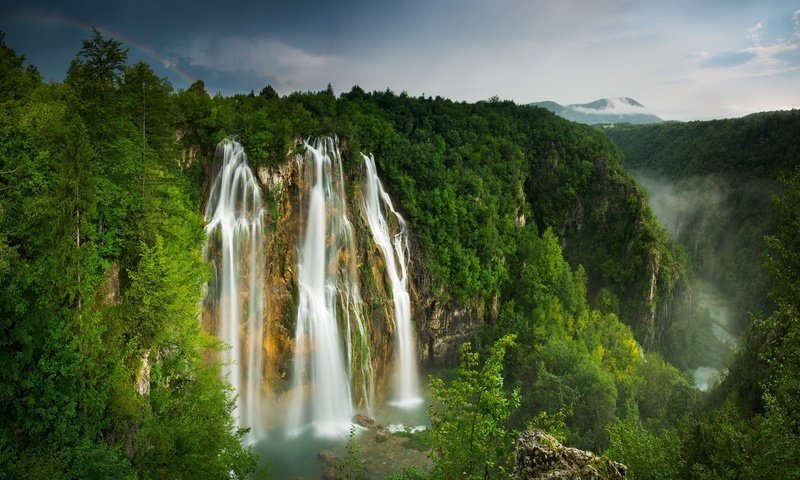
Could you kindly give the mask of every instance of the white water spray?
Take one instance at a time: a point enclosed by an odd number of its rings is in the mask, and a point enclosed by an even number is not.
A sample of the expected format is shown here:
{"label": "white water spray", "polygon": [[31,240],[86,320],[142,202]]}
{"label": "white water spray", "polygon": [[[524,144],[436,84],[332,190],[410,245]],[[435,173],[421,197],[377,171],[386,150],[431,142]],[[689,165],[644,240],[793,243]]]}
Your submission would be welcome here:
{"label": "white water spray", "polygon": [[[404,218],[394,209],[391,199],[378,178],[374,158],[363,155],[367,172],[364,184],[364,205],[370,229],[376,243],[382,252],[385,260],[387,273],[391,284],[394,308],[395,330],[397,341],[397,351],[395,357],[395,396],[392,404],[405,408],[410,408],[421,403],[422,399],[419,394],[419,385],[415,341],[411,316],[410,297],[408,292],[407,259],[408,249]],[[391,215],[395,219],[397,232],[392,239],[390,234],[389,219]]]}
{"label": "white water spray", "polygon": [[262,229],[263,207],[261,193],[242,146],[237,142],[225,140],[218,145],[215,156],[215,173],[205,213],[206,231],[214,261],[215,273],[207,295],[207,301],[215,311],[218,322],[218,336],[231,347],[223,364],[223,371],[239,396],[233,413],[237,426],[251,427],[250,441],[264,434],[261,419],[263,368],[263,285],[263,244]]}

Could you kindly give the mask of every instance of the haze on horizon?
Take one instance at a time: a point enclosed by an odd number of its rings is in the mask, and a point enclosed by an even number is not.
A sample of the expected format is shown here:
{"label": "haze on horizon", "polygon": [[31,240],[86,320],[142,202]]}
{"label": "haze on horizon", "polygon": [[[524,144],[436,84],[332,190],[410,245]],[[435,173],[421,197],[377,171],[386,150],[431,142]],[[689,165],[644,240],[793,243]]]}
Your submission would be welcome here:
{"label": "haze on horizon", "polygon": [[632,97],[666,120],[684,120],[736,117],[759,111],[800,108],[800,1],[778,0],[676,0],[671,2],[619,0],[579,1],[505,0],[491,3],[478,0],[393,0],[328,2],[313,0],[283,2],[244,0],[222,3],[178,1],[168,4],[151,0],[124,0],[112,3],[82,0],[67,4],[54,0],[33,0],[0,4],[0,30],[6,33],[5,42],[38,68],[45,78],[60,81],[93,24],[106,35],[122,40],[130,50],[130,61],[144,60],[177,88],[187,88],[192,80],[203,79],[209,91],[227,94],[257,92],[269,83],[282,95],[294,91],[323,90],[329,82],[337,93],[358,85],[367,91],[388,89],[413,95],[440,96],[459,101],[479,101],[495,96],[521,103],[550,100],[563,104],[584,103],[607,97]]}

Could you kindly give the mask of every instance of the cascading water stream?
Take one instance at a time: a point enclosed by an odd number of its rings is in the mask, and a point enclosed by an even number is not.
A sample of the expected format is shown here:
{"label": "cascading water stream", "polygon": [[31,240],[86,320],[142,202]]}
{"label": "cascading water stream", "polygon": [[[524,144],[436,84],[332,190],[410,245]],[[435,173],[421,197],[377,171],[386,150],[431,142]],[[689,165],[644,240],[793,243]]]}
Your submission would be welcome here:
{"label": "cascading water stream", "polygon": [[[347,217],[340,157],[336,139],[324,137],[311,144],[306,143],[306,155],[298,158],[299,165],[306,167],[310,186],[307,201],[308,210],[303,241],[299,248],[298,274],[299,298],[295,336],[294,368],[292,378],[292,389],[299,394],[299,400],[295,400],[290,409],[288,432],[296,435],[310,426],[317,437],[343,437],[348,434],[354,409],[352,386],[353,361],[359,360],[359,371],[369,370],[369,374],[361,374],[361,382],[366,407],[370,408],[371,394],[371,370],[366,330],[360,310],[362,302],[355,273],[355,249],[352,226]],[[353,337],[358,338],[359,352],[367,351],[354,359]],[[358,336],[351,330],[354,323]],[[342,342],[348,350],[343,353]]]}
{"label": "cascading water stream", "polygon": [[[417,371],[417,358],[411,316],[410,297],[408,291],[407,261],[406,256],[408,250],[404,218],[394,209],[391,199],[378,178],[374,158],[363,155],[367,172],[364,184],[364,208],[366,212],[369,226],[375,242],[383,253],[392,290],[397,346],[397,353],[395,359],[395,396],[392,403],[397,406],[408,408],[418,405],[422,402],[419,392],[419,383]],[[397,231],[392,240],[388,219],[390,215],[396,219]]]}
{"label": "cascading water stream", "polygon": [[238,425],[251,427],[250,440],[254,440],[263,434],[262,407],[264,290],[262,221],[264,212],[260,188],[248,163],[243,147],[238,142],[226,140],[218,145],[215,156],[215,173],[205,212],[206,228],[211,257],[214,261],[214,277],[210,284],[206,300],[213,310],[218,321],[218,337],[231,347],[223,364],[223,371],[239,396],[233,413]]}

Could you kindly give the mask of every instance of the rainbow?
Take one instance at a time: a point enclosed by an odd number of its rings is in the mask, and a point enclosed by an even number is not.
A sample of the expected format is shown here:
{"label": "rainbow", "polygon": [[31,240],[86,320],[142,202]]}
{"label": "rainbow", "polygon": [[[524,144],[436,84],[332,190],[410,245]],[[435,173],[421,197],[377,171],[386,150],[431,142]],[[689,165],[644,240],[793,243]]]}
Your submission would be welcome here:
{"label": "rainbow", "polygon": [[90,32],[95,28],[106,36],[122,41],[124,44],[144,53],[157,61],[168,70],[172,72],[187,83],[187,86],[192,84],[196,80],[190,74],[180,67],[172,60],[156,51],[148,45],[141,42],[131,37],[105,27],[95,24],[86,23],[75,19],[55,14],[49,14],[26,12],[14,13],[8,16],[27,20],[42,21],[66,25]]}

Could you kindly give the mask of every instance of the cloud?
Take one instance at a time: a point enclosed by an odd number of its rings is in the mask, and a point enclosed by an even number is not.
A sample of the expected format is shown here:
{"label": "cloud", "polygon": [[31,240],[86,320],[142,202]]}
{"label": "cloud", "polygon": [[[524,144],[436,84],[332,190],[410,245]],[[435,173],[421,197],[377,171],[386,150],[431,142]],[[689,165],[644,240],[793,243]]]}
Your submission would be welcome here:
{"label": "cloud", "polygon": [[745,29],[745,38],[749,39],[754,41],[757,46],[760,42],[761,38],[761,33],[764,27],[763,22],[759,21],[754,25]]}
{"label": "cloud", "polygon": [[[737,69],[737,74],[746,77],[769,76],[799,70],[798,53],[800,49],[800,10],[796,10],[791,16],[795,31],[789,38],[774,38],[775,24],[771,27],[760,21],[744,30],[745,38],[753,42],[753,46],[735,50],[721,51],[704,56],[695,56],[701,63],[703,67],[715,69]],[[771,41],[765,41],[765,34],[773,36]]]}
{"label": "cloud", "polygon": [[[791,41],[773,44],[769,46],[748,48],[747,52],[752,53],[758,60],[761,65],[791,66],[790,62],[782,58],[792,58],[791,53],[800,50],[800,42],[796,41]],[[799,65],[795,64],[795,68]]]}
{"label": "cloud", "polygon": [[324,70],[336,61],[335,56],[314,54],[281,41],[266,37],[253,37],[247,38],[237,35],[228,35],[215,38],[197,37],[187,44],[174,48],[174,53],[186,59],[190,65],[220,72],[254,75],[262,79],[277,78],[283,83],[303,87],[309,82],[324,75]]}
{"label": "cloud", "polygon": [[645,114],[650,113],[648,109],[640,105],[635,105],[630,103],[624,98],[608,98],[606,105],[599,109],[595,108],[590,108],[579,106],[570,105],[574,111],[586,114],[604,114]]}
{"label": "cloud", "polygon": [[703,64],[705,67],[716,68],[727,68],[740,66],[745,64],[756,57],[758,55],[754,52],[742,50],[744,51],[721,52],[711,55],[704,59]]}
{"label": "cloud", "polygon": [[716,219],[730,215],[731,187],[723,180],[715,175],[702,175],[686,178],[673,182],[642,172],[634,172],[636,179],[648,192],[649,205],[660,221],[674,239],[683,239],[697,233],[703,234],[711,228]]}

